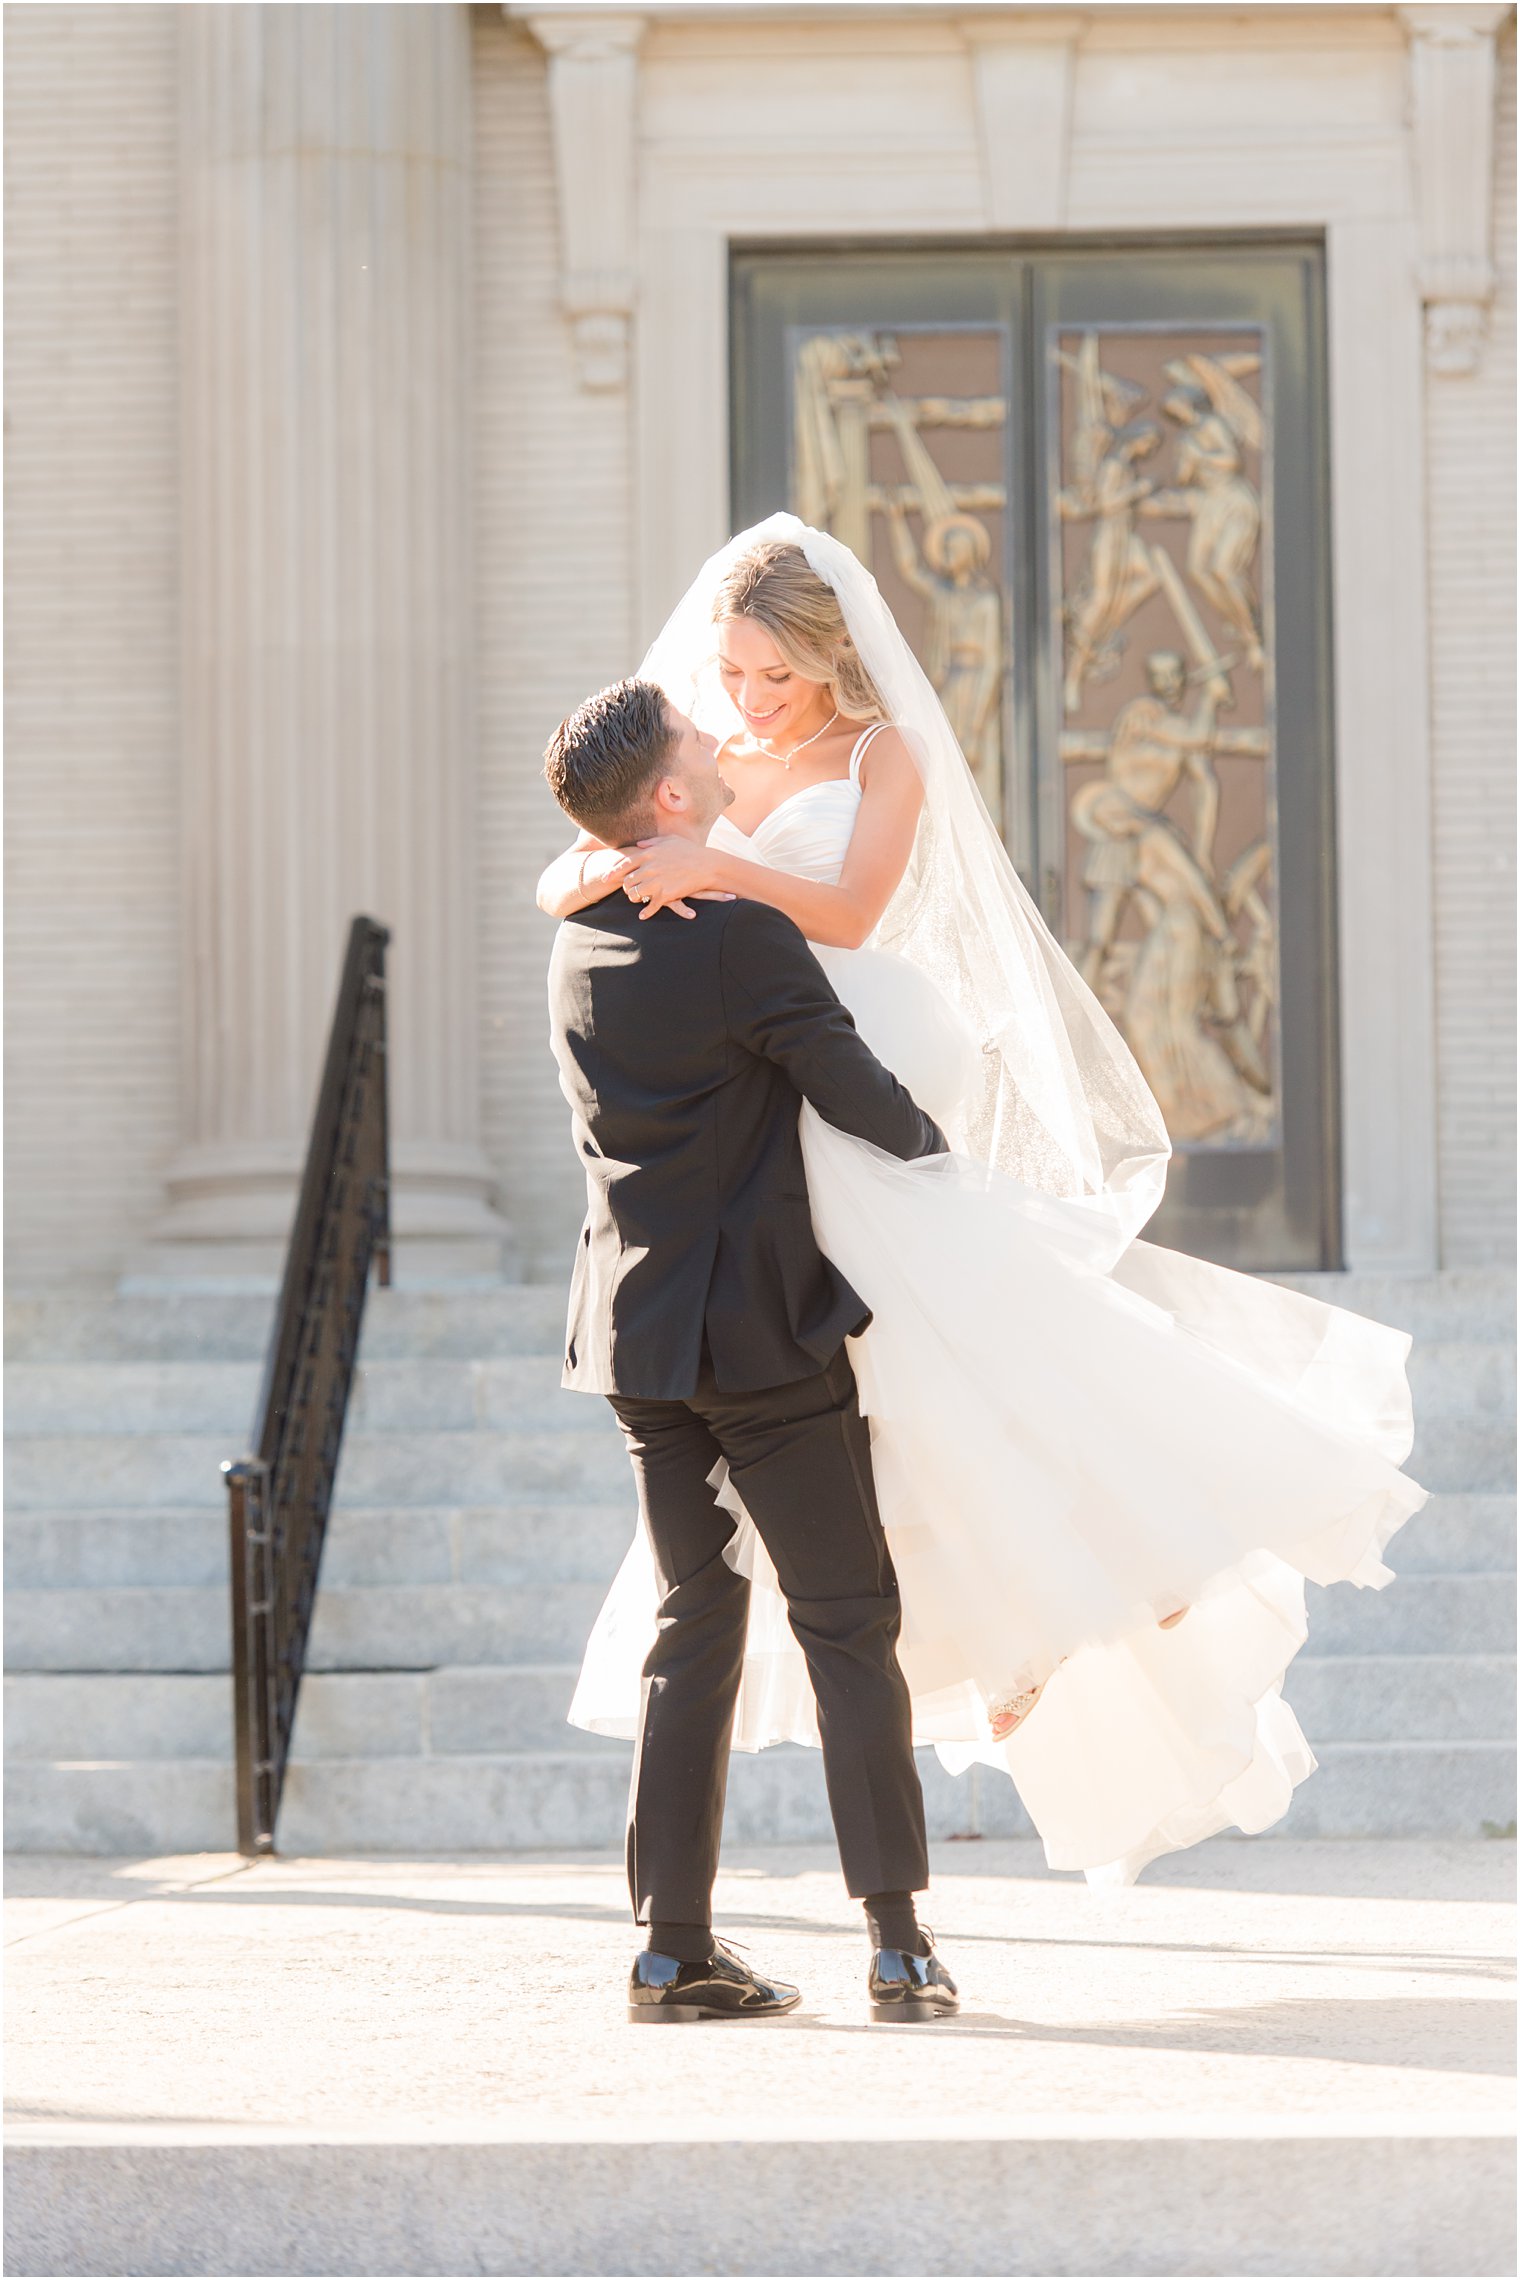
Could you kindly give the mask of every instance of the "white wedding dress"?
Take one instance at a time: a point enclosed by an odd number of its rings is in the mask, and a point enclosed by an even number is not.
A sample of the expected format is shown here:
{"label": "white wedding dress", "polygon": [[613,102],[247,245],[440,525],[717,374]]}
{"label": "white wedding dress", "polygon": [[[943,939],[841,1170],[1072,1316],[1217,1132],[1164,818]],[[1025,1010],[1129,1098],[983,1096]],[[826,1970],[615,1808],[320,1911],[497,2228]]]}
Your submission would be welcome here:
{"label": "white wedding dress", "polygon": [[[954,1772],[980,1761],[1011,1776],[1056,1868],[1086,1870],[1091,1881],[1128,1881],[1150,1860],[1230,1826],[1255,1833],[1277,1820],[1316,1761],[1279,1689],[1306,1632],[1304,1579],[1379,1587],[1392,1579],[1382,1550],[1426,1494],[1399,1470],[1413,1440],[1404,1334],[1248,1277],[1134,1240],[1117,1257],[1090,1214],[955,1148],[978,1049],[957,1011],[919,967],[870,947],[816,953],[868,1043],[950,1135],[953,1153],[905,1164],[801,1109],[802,1142],[818,1242],[874,1311],[869,1329],[850,1343],[904,1615],[899,1655],[913,1697],[915,1732]],[[713,1485],[738,1522],[727,1556],[752,1579],[747,1651],[732,1743],[741,1749],[819,1740],[811,1689],[769,1558],[721,1469]],[[654,1634],[657,1585],[641,1526],[591,1635],[569,1718],[581,1727],[632,1738],[638,1727],[641,1666]],[[837,880],[860,803],[859,763],[870,732],[857,743],[848,778],[799,789],[747,837],[721,818],[712,843],[813,880]],[[1048,1678],[1045,1694],[1009,1741],[994,1743],[985,1704]]]}

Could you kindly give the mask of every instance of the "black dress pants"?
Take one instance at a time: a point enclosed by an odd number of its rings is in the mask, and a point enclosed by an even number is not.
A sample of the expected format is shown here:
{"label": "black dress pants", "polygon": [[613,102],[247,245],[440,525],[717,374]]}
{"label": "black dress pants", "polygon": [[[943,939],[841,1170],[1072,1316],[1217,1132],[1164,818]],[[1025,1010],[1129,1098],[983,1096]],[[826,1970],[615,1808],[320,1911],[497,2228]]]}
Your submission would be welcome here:
{"label": "black dress pants", "polygon": [[716,1503],[707,1478],[722,1457],[777,1571],[816,1698],[825,1777],[847,1888],[852,1895],[922,1890],[929,1882],[923,1799],[912,1752],[910,1699],[895,1651],[902,1620],[898,1589],[875,1498],[868,1435],[845,1349],[817,1376],[761,1392],[725,1394],[716,1387],[705,1353],[697,1390],[687,1400],[610,1399],[628,1444],[661,1590],[657,1638],[644,1666],[640,1725],[629,1800],[626,1864],[637,1921],[708,1925],[722,1828],[730,1738],[743,1660],[750,1585],[722,1556],[735,1522]]}

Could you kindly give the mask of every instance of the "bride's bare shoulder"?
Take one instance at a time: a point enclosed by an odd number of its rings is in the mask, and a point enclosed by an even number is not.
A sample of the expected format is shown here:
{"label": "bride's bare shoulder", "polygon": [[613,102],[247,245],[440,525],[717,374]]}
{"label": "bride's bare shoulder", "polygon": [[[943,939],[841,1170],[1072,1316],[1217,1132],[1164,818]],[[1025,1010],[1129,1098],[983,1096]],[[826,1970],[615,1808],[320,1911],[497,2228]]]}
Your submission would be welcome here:
{"label": "bride's bare shoulder", "polygon": [[867,729],[858,741],[864,744],[861,763],[863,770],[884,760],[890,763],[897,759],[911,761],[911,755],[906,741],[899,729],[891,722],[875,724]]}
{"label": "bride's bare shoulder", "polygon": [[899,730],[889,723],[878,727],[870,736],[861,754],[858,773],[863,791],[875,786],[894,789],[919,784],[920,776],[907,741]]}

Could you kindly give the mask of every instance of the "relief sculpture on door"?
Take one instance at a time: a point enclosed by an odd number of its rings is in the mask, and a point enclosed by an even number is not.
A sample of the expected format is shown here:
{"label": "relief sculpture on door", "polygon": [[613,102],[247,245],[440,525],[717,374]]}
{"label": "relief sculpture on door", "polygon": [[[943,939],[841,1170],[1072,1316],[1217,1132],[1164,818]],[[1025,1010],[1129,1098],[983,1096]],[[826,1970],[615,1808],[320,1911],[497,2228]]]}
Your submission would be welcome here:
{"label": "relief sculpture on door", "polygon": [[996,328],[928,329],[895,333],[815,332],[797,342],[793,355],[792,502],[802,519],[841,538],[878,577],[945,709],[990,810],[1002,822],[1004,681],[1007,665],[1002,574],[1007,404],[1001,374],[1003,339]]}
{"label": "relief sculpture on door", "polygon": [[1267,433],[1260,334],[1119,326],[1052,336],[1050,488],[1065,793],[1067,946],[1089,983],[1122,1026],[1163,1108],[1173,1141],[1186,1148],[1271,1145],[1279,1118],[1271,657],[1263,622]]}

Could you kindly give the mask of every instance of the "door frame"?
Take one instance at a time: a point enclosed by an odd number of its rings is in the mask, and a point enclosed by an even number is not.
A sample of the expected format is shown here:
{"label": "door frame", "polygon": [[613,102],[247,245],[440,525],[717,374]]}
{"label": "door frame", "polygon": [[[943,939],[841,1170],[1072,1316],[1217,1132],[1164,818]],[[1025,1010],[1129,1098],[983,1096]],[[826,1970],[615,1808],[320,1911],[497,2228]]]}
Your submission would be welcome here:
{"label": "door frame", "polygon": [[816,242],[730,247],[731,485],[734,520],[753,521],[786,501],[790,390],[782,376],[793,329],[838,328],[913,336],[990,330],[1001,334],[1008,493],[1001,572],[1009,666],[1004,685],[1005,769],[1001,816],[1010,853],[1058,940],[1072,931],[1047,882],[1070,869],[1066,772],[1060,758],[1059,633],[1052,648],[1054,556],[1048,342],[1054,329],[1126,333],[1246,332],[1263,347],[1263,405],[1275,429],[1274,399],[1289,426],[1278,440],[1267,531],[1287,512],[1295,539],[1292,573],[1279,584],[1270,550],[1256,566],[1268,628],[1282,607],[1290,670],[1277,658],[1267,697],[1276,720],[1269,810],[1284,1006],[1273,1026],[1276,1108],[1272,1138],[1245,1147],[1176,1141],[1165,1197],[1149,1231],[1151,1240],[1256,1272],[1330,1272],[1344,1264],[1331,622],[1329,617],[1323,241],[1308,235],[1196,233],[1140,242],[1082,233],[920,245],[891,241],[846,250]]}

